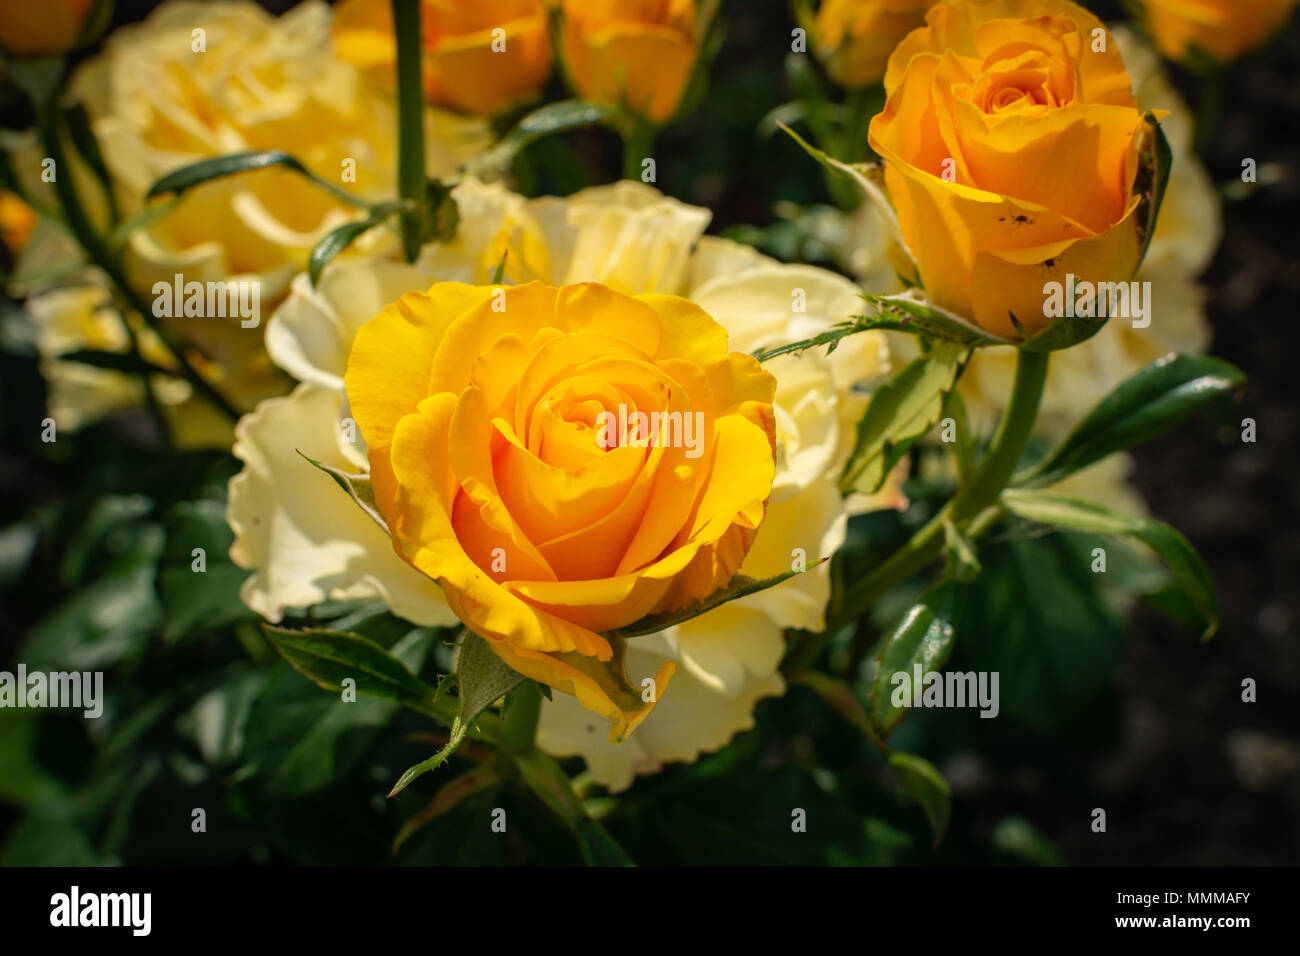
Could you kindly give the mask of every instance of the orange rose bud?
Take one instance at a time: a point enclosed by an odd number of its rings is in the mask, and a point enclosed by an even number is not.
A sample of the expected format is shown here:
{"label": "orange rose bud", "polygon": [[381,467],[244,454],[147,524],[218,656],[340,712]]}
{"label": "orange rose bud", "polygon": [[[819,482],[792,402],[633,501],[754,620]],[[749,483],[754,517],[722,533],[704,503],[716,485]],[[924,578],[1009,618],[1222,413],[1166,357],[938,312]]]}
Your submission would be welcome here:
{"label": "orange rose bud", "polygon": [[702,26],[694,0],[563,0],[562,54],[569,79],[580,98],[593,102],[621,106],[655,123],[664,123],[677,112],[696,63]]}
{"label": "orange rose bud", "polygon": [[0,49],[14,56],[42,56],[62,53],[74,47],[82,38],[87,19],[95,0],[5,0],[0,6]]}
{"label": "orange rose bud", "polygon": [[17,255],[26,244],[34,230],[37,219],[36,212],[12,192],[0,192],[0,239],[13,255]]}
{"label": "orange rose bud", "polygon": [[1282,28],[1296,6],[1298,0],[1140,0],[1147,25],[1161,54],[1175,62],[1199,57],[1225,64],[1263,45]]}
{"label": "orange rose bud", "polygon": [[937,0],[822,0],[812,25],[815,51],[836,83],[848,89],[860,89],[879,81],[884,73],[887,61],[896,46],[910,31],[923,25],[925,12]]}
{"label": "orange rose bud", "polygon": [[[490,115],[535,95],[550,74],[551,56],[546,7],[542,0],[421,0],[423,71],[426,93],[431,102],[469,114]],[[345,0],[336,7],[334,32],[338,56],[374,73],[382,83],[392,84],[396,53],[390,0]]]}

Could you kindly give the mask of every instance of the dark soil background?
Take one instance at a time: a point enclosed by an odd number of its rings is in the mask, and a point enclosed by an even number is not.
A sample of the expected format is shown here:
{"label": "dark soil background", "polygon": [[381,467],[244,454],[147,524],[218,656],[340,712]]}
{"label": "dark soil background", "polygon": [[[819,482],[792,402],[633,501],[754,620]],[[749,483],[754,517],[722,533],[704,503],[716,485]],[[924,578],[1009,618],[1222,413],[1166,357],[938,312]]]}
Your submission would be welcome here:
{"label": "dark soil background", "polygon": [[[1228,70],[1225,111],[1204,159],[1217,183],[1239,181],[1242,159],[1251,157],[1276,180],[1225,206],[1225,240],[1205,277],[1215,353],[1243,368],[1251,382],[1232,416],[1205,416],[1138,450],[1135,481],[1156,516],[1180,528],[1203,554],[1218,584],[1224,620],[1219,635],[1203,644],[1148,608],[1136,610],[1119,680],[1117,722],[1102,747],[1061,739],[1057,763],[1073,764],[1073,774],[1046,774],[1030,763],[1009,772],[975,765],[951,772],[956,806],[955,828],[976,841],[1010,813],[1032,819],[1070,864],[1295,864],[1300,861],[1300,599],[1300,481],[1296,451],[1300,425],[1294,389],[1300,384],[1296,303],[1300,295],[1300,249],[1294,238],[1300,218],[1300,22],[1294,22],[1270,48]],[[785,0],[728,0],[722,5],[728,36],[714,66],[712,88],[701,110],[662,134],[657,150],[662,189],[714,210],[713,232],[737,224],[769,224],[775,200],[829,201],[814,165],[787,140],[756,140],[755,125],[772,106],[792,98],[782,67],[793,23]],[[45,470],[40,462],[7,451],[0,455],[0,486],[8,515],[60,491],[29,479]],[[593,183],[618,177],[618,141],[594,133],[577,144]],[[123,0],[115,13],[118,23],[140,19],[153,4]],[[10,640],[40,609],[19,606],[3,629]],[[1087,807],[1107,809],[1108,833],[1091,833]],[[1199,78],[1175,72],[1187,101],[1198,102]],[[1240,419],[1254,418],[1258,438],[1252,445],[1241,441]],[[1242,702],[1242,680],[1257,681],[1257,703]],[[1119,17],[1118,4],[1091,3],[1104,18]],[[268,8],[282,11],[292,4],[269,1]]]}

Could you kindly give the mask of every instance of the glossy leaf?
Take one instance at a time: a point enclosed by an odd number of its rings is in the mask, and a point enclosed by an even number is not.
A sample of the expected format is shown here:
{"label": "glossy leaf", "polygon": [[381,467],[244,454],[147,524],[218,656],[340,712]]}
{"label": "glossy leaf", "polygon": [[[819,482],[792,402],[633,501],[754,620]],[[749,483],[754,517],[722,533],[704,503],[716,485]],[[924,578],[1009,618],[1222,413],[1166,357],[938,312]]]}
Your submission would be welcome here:
{"label": "glossy leaf", "polygon": [[357,634],[323,629],[292,630],[264,624],[263,631],[274,648],[297,670],[322,687],[337,692],[342,691],[344,679],[353,679],[356,693],[403,705],[450,722],[449,708],[441,708],[435,713],[434,689],[421,680],[381,645]]}
{"label": "glossy leaf", "polygon": [[298,454],[314,466],[325,473],[373,520],[387,533],[388,529],[386,521],[378,510],[374,496],[373,488],[369,475],[350,474],[332,466],[327,465],[299,451]]}
{"label": "glossy leaf", "polygon": [[1097,534],[1133,537],[1148,545],[1166,564],[1186,595],[1199,612],[1204,626],[1203,637],[1207,639],[1217,631],[1219,614],[1213,580],[1198,553],[1182,534],[1172,527],[1154,519],[1118,513],[1091,502],[1067,497],[1049,492],[1009,489],[1003,493],[1002,503],[1014,514],[1025,519],[1061,528]]}
{"label": "glossy leaf", "polygon": [[1220,359],[1204,356],[1189,356],[1170,353],[1144,367],[1122,383],[1099,403],[1057,447],[1032,467],[1014,478],[1014,485],[1034,488],[1045,487],[1114,453],[1149,440],[1168,431],[1214,400],[1245,385],[1245,377],[1236,367]]}
{"label": "glossy leaf", "polygon": [[951,814],[951,790],[947,782],[931,763],[916,755],[895,752],[890,756],[889,762],[910,798],[921,807],[930,825],[936,847],[946,831]]}
{"label": "glossy leaf", "polygon": [[955,635],[955,620],[960,611],[964,592],[961,584],[949,581],[938,585],[926,593],[920,602],[912,607],[885,641],[878,658],[878,667],[873,683],[870,716],[878,734],[885,738],[892,732],[909,708],[896,706],[893,701],[896,674],[906,674],[909,688],[914,678],[915,666],[920,665],[922,675],[941,669],[951,653]]}
{"label": "glossy leaf", "polygon": [[[505,664],[490,648],[485,639],[467,630],[460,646],[456,674],[459,698],[458,712],[453,722],[448,743],[428,759],[407,769],[389,793],[389,797],[395,796],[420,776],[442,765],[455,753],[475,719],[497,700],[516,688],[526,678]],[[441,684],[436,696],[441,696]]]}
{"label": "glossy leaf", "polygon": [[396,204],[385,204],[378,207],[366,218],[342,224],[331,231],[315,244],[310,253],[308,263],[308,273],[311,284],[316,285],[323,270],[333,259],[363,234],[384,223],[398,210]]}
{"label": "glossy leaf", "polygon": [[893,468],[909,449],[929,431],[941,416],[946,394],[952,389],[967,352],[959,346],[943,343],[916,359],[894,376],[889,383],[877,388],[858,427],[855,446],[844,468],[840,481],[840,490],[846,494],[855,491],[871,494],[878,490]]}

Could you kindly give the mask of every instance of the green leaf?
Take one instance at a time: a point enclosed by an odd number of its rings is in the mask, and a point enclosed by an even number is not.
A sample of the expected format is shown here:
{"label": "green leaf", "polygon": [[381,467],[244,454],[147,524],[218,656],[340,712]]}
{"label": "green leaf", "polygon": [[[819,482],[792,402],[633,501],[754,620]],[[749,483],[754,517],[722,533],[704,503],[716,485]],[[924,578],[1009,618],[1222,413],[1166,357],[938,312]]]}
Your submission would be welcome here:
{"label": "green leaf", "polygon": [[[251,664],[233,667],[225,679],[198,699],[191,708],[177,720],[176,727],[179,732],[193,740],[204,760],[212,766],[224,766],[238,759],[242,752],[250,714],[267,681],[268,669]],[[314,699],[321,695],[312,694]]]}
{"label": "green leaf", "polygon": [[[247,769],[236,775],[243,778],[252,770],[265,775],[265,790],[274,797],[297,797],[323,789],[346,774],[367,754],[373,752],[382,729],[390,725],[401,709],[398,704],[382,699],[361,696],[354,702],[346,702],[335,694],[324,694],[295,674],[288,663],[276,663],[246,720],[243,753]],[[435,638],[430,629],[413,629],[387,652],[398,664],[412,672],[421,667]]]}
{"label": "green leaf", "polygon": [[1122,383],[1099,403],[1054,450],[1033,466],[1015,477],[1014,485],[1029,487],[1046,487],[1118,451],[1149,440],[1168,431],[1203,407],[1244,384],[1245,376],[1231,364],[1213,357],[1179,355],[1171,353],[1144,367]]}
{"label": "green leaf", "polygon": [[145,195],[145,202],[169,193],[180,194],[194,187],[213,180],[275,166],[279,166],[300,174],[345,203],[368,209],[372,203],[350,193],[345,189],[314,174],[297,158],[281,150],[265,150],[241,152],[199,161],[166,174],[154,183]]}
{"label": "green leaf", "polygon": [[621,111],[611,107],[575,100],[566,100],[547,104],[525,115],[516,126],[491,148],[465,167],[463,172],[469,173],[502,168],[509,164],[516,154],[533,142],[553,134],[602,123],[617,126],[627,122],[627,118]]}
{"label": "green leaf", "polygon": [[376,207],[366,218],[342,224],[331,231],[318,241],[312,249],[308,261],[308,274],[312,287],[316,285],[325,266],[348,246],[362,235],[387,221],[398,209],[397,204],[387,203]]}
{"label": "green leaf", "polygon": [[448,743],[431,757],[407,769],[401,776],[387,796],[394,797],[420,776],[442,765],[452,756],[463,740],[470,726],[479,715],[493,703],[517,687],[526,678],[509,667],[490,648],[485,639],[467,630],[460,646],[456,672],[459,698],[459,710],[453,722]]}
{"label": "green leaf", "polygon": [[[1019,348],[1032,352],[1050,352],[1069,348],[1088,340],[1101,331],[1107,321],[1105,317],[1097,317],[1063,315],[1053,320],[1049,326],[1017,343]],[[1013,313],[1009,313],[1014,324],[1019,328],[1019,320]]]}
{"label": "green leaf", "polygon": [[990,836],[990,844],[996,850],[1025,865],[1044,866],[1060,866],[1063,862],[1060,852],[1049,839],[1034,827],[1028,820],[1018,816],[1008,816],[998,822]]}
{"label": "green leaf", "polygon": [[573,831],[585,861],[592,866],[635,866],[634,862],[622,848],[588,812],[574,790],[571,782],[556,760],[536,748],[512,756],[524,781],[542,801]]}
{"label": "green leaf", "polygon": [[1099,539],[1073,533],[1044,536],[1017,536],[1005,525],[1000,533],[985,537],[981,545],[982,574],[968,588],[968,597],[962,609],[959,640],[954,650],[952,668],[998,675],[999,718],[1022,722],[1049,733],[1080,726],[1093,718],[1093,709],[1113,685],[1127,631],[1124,617],[1107,597],[1097,576],[1090,571],[1091,551]]}
{"label": "green leaf", "polygon": [[947,828],[951,813],[951,790],[946,781],[933,765],[919,756],[897,752],[890,755],[889,762],[910,798],[921,807],[930,825],[936,848]]}
{"label": "green leaf", "polygon": [[[227,556],[234,537],[226,521],[225,503],[213,499],[177,503],[165,518],[166,546],[158,568],[157,588],[163,601],[165,620],[164,640],[173,641],[187,635],[210,631],[253,616],[240,597],[240,589],[250,572],[235,565]],[[203,571],[195,570],[195,549],[203,549]]]}
{"label": "green leaf", "polygon": [[779,585],[790,578],[816,567],[828,559],[822,558],[809,563],[803,570],[792,570],[764,579],[755,579],[738,574],[731,579],[727,586],[702,599],[676,611],[648,615],[629,625],[607,634],[627,638],[652,634],[681,623],[729,602]]}
{"label": "green leaf", "polygon": [[241,152],[203,160],[182,167],[164,175],[153,184],[144,196],[146,202],[158,196],[170,193],[181,193],[193,187],[215,179],[274,166],[281,166],[306,175],[310,175],[304,165],[296,158],[281,150]]}
{"label": "green leaf", "polygon": [[1135,179],[1134,190],[1142,197],[1136,213],[1142,245],[1142,253],[1135,271],[1144,260],[1154,234],[1170,175],[1173,161],[1172,150],[1163,129],[1154,113],[1148,111],[1144,116],[1147,134],[1139,153],[1139,171]]}
{"label": "green leaf", "polygon": [[41,765],[37,748],[38,710],[6,708],[0,709],[0,800],[23,806],[38,806],[55,801],[64,795],[65,787],[60,780]]}
{"label": "green leaf", "polygon": [[[809,57],[803,54],[789,53],[785,59],[786,74],[799,99],[797,104],[802,110],[802,115],[814,137],[821,143],[831,143],[835,137],[835,127],[831,114],[833,107],[826,89]],[[786,125],[778,120],[772,120],[773,128]]]}
{"label": "green leaf", "polygon": [[510,668],[489,646],[486,639],[468,630],[461,644],[457,666],[459,705],[459,715],[462,722],[468,724],[487,708],[513,690],[525,679],[523,675]]}
{"label": "green leaf", "polygon": [[1097,534],[1133,537],[1148,545],[1167,565],[1178,583],[1201,615],[1204,625],[1203,640],[1211,637],[1217,629],[1219,616],[1217,598],[1211,576],[1197,552],[1182,534],[1167,524],[1150,518],[1131,516],[1112,511],[1094,503],[1046,492],[1009,489],[1002,494],[1002,501],[1009,511],[1022,518],[1051,526]]}
{"label": "green leaf", "polygon": [[426,183],[426,193],[425,218],[421,234],[422,243],[448,241],[454,238],[458,227],[460,218],[459,209],[452,195],[453,187],[438,180],[431,180]]}
{"label": "green leaf", "polygon": [[781,124],[781,128],[789,135],[813,158],[827,169],[849,177],[873,202],[900,249],[908,248],[902,237],[896,214],[880,182],[884,169],[878,164],[849,164],[834,158],[806,141],[786,125]]}
{"label": "green leaf", "polygon": [[31,670],[101,670],[143,653],[162,622],[162,610],[154,586],[157,560],[162,548],[162,531],[155,527],[143,534],[139,548],[118,561],[107,573],[73,592],[31,628],[19,654]]}
{"label": "green leaf", "polygon": [[959,583],[946,581],[929,590],[919,602],[908,611],[895,629],[886,639],[880,653],[872,690],[871,717],[878,734],[888,738],[909,708],[893,704],[894,676],[899,673],[906,675],[909,688],[914,680],[915,667],[919,665],[923,676],[942,667],[952,651],[955,632],[955,620],[960,612],[965,591]]}
{"label": "green leaf", "polygon": [[340,693],[345,679],[352,679],[359,694],[403,705],[451,724],[450,708],[434,704],[435,690],[421,680],[382,646],[357,634],[321,629],[290,630],[263,623],[263,632],[274,647],[295,669],[322,687]]}
{"label": "green leaf", "polygon": [[369,475],[350,474],[314,459],[299,450],[298,454],[311,464],[331,477],[340,488],[345,491],[360,508],[388,534],[388,528],[386,522],[376,505],[371,481]]}
{"label": "green leaf", "polygon": [[115,226],[108,236],[107,245],[112,253],[120,253],[126,246],[134,232],[148,226],[172,213],[179,203],[179,195],[174,195],[165,201],[146,206]]}
{"label": "green leaf", "polygon": [[940,418],[946,395],[954,386],[967,353],[962,347],[942,342],[912,362],[893,377],[890,382],[876,389],[866,412],[858,425],[855,447],[845,465],[840,481],[840,490],[846,494],[855,491],[873,493],[878,490],[896,464],[918,440],[924,436]]}

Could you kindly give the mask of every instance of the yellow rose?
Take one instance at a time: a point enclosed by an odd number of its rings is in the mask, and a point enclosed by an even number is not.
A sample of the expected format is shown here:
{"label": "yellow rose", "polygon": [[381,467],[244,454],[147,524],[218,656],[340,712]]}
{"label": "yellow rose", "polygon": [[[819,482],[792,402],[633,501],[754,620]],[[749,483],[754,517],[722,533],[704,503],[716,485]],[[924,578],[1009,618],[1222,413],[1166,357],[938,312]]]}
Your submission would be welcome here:
{"label": "yellow rose", "polygon": [[[426,293],[408,293],[362,326],[352,347],[345,383],[352,413],[367,444],[377,507],[386,520],[399,555],[440,584],[454,612],[515,670],[577,696],[583,706],[611,719],[611,739],[622,739],[649,710],[638,690],[608,671],[622,669],[621,654],[598,632],[619,629],[649,614],[679,609],[723,587],[739,568],[761,522],[774,477],[773,380],[752,357],[726,351],[727,332],[689,300],[663,295],[625,296],[595,282],[558,288],[537,283],[505,288],[439,282]],[[673,667],[667,664],[654,681],[661,696]]]}
{"label": "yellow rose", "polygon": [[816,52],[837,84],[848,89],[859,89],[875,83],[884,75],[887,60],[900,41],[910,32],[923,24],[925,11],[938,0],[822,0],[812,25]]}
{"label": "yellow rose", "polygon": [[[366,199],[391,199],[396,193],[396,117],[392,98],[374,88],[358,69],[334,56],[329,7],[311,0],[276,18],[251,2],[179,2],[161,4],[145,21],[116,30],[101,53],[79,69],[72,86],[88,108],[121,204],[128,214],[140,208],[147,189],[164,174],[194,162],[240,151],[285,149],[313,172]],[[203,282],[238,276],[259,278],[262,303],[272,303],[305,265],[310,248],[328,231],[362,213],[296,173],[277,166],[208,182],[187,192],[174,211],[132,236],[129,267],[143,289],[182,273],[186,279]],[[481,122],[430,114],[429,175],[444,175],[486,145],[486,130]],[[361,250],[389,240],[386,230],[375,230],[360,239]]]}
{"label": "yellow rose", "polygon": [[[1193,354],[1205,351],[1211,334],[1204,313],[1203,294],[1195,277],[1208,265],[1222,236],[1220,202],[1212,179],[1195,155],[1191,114],[1161,70],[1157,55],[1122,27],[1114,34],[1133,81],[1134,93],[1140,108],[1169,107],[1170,115],[1162,122],[1174,157],[1169,186],[1151,244],[1136,281],[1150,282],[1149,323],[1136,327],[1130,320],[1116,319],[1090,339],[1054,355],[1043,395],[1037,427],[1040,432],[1059,437],[1076,424],[1098,401],[1144,365],[1170,352]],[[960,381],[972,424],[978,434],[990,435],[1008,400],[1015,362],[1014,348],[991,347],[975,351]]]}
{"label": "yellow rose", "polygon": [[0,5],[0,49],[14,56],[36,56],[58,54],[68,50],[82,41],[88,15],[95,0],[51,0],[39,3],[22,0],[12,0]]}
{"label": "yellow rose", "polygon": [[871,124],[869,142],[886,161],[885,184],[897,213],[899,228],[932,301],[1010,340],[1049,326],[1046,281],[1116,282],[1129,280],[1139,261],[1149,204],[1141,194],[1140,155],[1154,140],[1131,94],[1129,77],[1111,36],[1094,15],[1067,0],[946,0],[929,10],[926,26],[911,33],[891,56],[884,82],[889,102]]}
{"label": "yellow rose", "polygon": [[[489,115],[535,95],[550,74],[551,50],[544,0],[421,0],[423,75],[427,95],[432,102],[471,114]],[[394,80],[396,50],[390,0],[345,0],[336,9],[335,36],[339,57],[373,72],[390,87]]]}
{"label": "yellow rose", "polygon": [[699,50],[701,26],[695,0],[563,0],[562,54],[569,79],[580,97],[593,102],[622,106],[655,123],[664,123],[677,112],[691,76]]}
{"label": "yellow rose", "polygon": [[[305,2],[279,19],[246,2],[161,4],[144,22],[122,28],[73,77],[73,91],[86,104],[124,215],[139,211],[148,188],[165,173],[190,163],[244,150],[287,149],[318,174],[368,199],[391,199],[396,192],[395,115],[391,98],[374,88],[357,68],[333,56],[330,9],[319,2]],[[174,210],[132,235],[126,258],[130,280],[150,304],[156,284],[235,281],[257,286],[260,317],[247,327],[231,316],[160,316],[190,349],[189,358],[237,407],[246,408],[285,390],[286,382],[270,363],[263,342],[265,319],[304,266],[311,247],[332,228],[359,216],[361,211],[294,173],[278,167],[203,183],[185,194]],[[122,373],[74,367],[47,354],[47,370],[71,385],[59,389],[57,422],[84,423],[138,401],[139,389]],[[488,143],[485,123],[431,111],[427,118],[429,175],[446,174]],[[173,421],[173,438],[182,446],[228,446],[232,436],[228,421],[172,380],[164,410]],[[96,295],[52,297],[33,313],[57,327],[62,351],[93,347],[89,338],[79,344],[67,336],[116,320],[89,304]],[[71,171],[96,220],[105,219],[98,185],[82,163]],[[24,139],[12,163],[30,181],[40,169],[38,145]],[[359,252],[397,246],[389,230],[372,230],[357,243]],[[51,185],[27,181],[34,194],[46,195]]]}
{"label": "yellow rose", "polygon": [[[560,284],[595,280],[628,295],[656,292],[688,297],[728,330],[730,347],[741,352],[814,334],[861,311],[854,283],[822,269],[778,263],[739,243],[704,235],[709,211],[680,203],[647,185],[626,181],[587,189],[569,197],[528,199],[470,179],[453,191],[462,219],[455,241],[427,246],[416,265],[372,259],[337,262],[325,270],[316,288],[299,276],[289,297],[267,324],[267,346],[277,364],[303,382],[290,396],[265,402],[241,422],[235,452],[245,466],[231,483],[229,517],[237,536],[231,557],[253,571],[241,592],[246,604],[275,621],[290,607],[343,598],[384,600],[402,618],[427,627],[455,622],[440,588],[397,557],[385,533],[342,499],[337,487],[294,452],[294,447],[347,473],[366,472],[365,450],[342,390],[347,358],[357,329],[401,293],[428,288],[432,277],[486,284],[506,252],[506,282]],[[751,726],[755,701],[785,691],[779,669],[786,627],[820,629],[829,594],[830,570],[825,564],[662,632],[628,641],[625,661],[634,685],[673,662],[672,690],[624,743],[617,745],[573,696],[559,694],[543,705],[538,743],[556,756],[582,755],[594,780],[622,790],[635,775],[721,747],[738,731]],[[850,513],[903,504],[896,481],[876,500],[841,499],[835,481],[854,442],[854,426],[874,383],[889,373],[889,358],[882,332],[851,336],[831,356],[815,353],[777,358],[765,365],[777,378],[774,412],[778,460],[766,516],[739,572],[757,579],[790,570],[793,556],[830,556],[843,544]],[[802,290],[803,312],[792,307],[794,290]]]}
{"label": "yellow rose", "polygon": [[1296,6],[1298,0],[1139,0],[1147,25],[1160,52],[1171,60],[1184,61],[1193,53],[1200,53],[1220,62],[1231,61],[1261,46],[1282,28]]}

